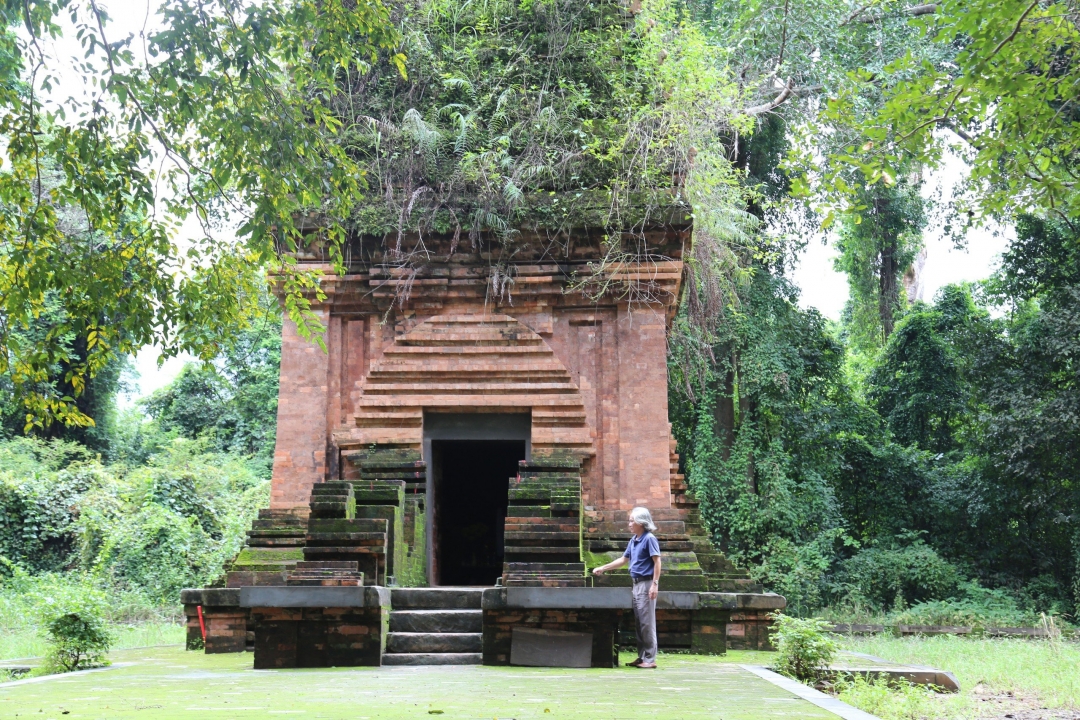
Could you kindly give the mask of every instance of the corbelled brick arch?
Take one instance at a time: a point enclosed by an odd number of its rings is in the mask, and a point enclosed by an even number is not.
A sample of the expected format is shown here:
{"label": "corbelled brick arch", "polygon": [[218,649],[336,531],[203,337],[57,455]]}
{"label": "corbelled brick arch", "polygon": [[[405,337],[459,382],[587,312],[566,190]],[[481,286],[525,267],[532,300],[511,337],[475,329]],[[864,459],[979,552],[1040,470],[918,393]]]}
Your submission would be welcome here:
{"label": "corbelled brick arch", "polygon": [[388,445],[421,449],[424,412],[532,413],[531,448],[535,457],[555,453],[585,458],[594,454],[592,434],[586,423],[584,400],[570,373],[539,334],[506,314],[442,315],[430,318],[395,339],[374,364],[363,383],[355,417],[356,429],[349,433],[350,446]]}

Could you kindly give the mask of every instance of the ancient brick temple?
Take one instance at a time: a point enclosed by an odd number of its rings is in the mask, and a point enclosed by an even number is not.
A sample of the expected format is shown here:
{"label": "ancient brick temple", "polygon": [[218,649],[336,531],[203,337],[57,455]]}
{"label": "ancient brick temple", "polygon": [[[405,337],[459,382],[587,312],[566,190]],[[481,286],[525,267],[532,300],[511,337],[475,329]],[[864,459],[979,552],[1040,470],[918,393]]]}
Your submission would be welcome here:
{"label": "ancient brick temple", "polygon": [[[347,274],[335,274],[315,241],[299,259],[308,267],[322,270],[325,299],[312,307],[326,327],[326,352],[302,338],[287,321],[283,333],[279,411],[270,508],[262,512],[228,578],[229,587],[315,583],[382,585],[587,586],[593,581],[586,571],[622,551],[627,539],[626,511],[639,504],[650,508],[660,527],[658,536],[666,556],[663,587],[674,590],[755,592],[751,582],[709,544],[681,473],[668,420],[666,342],[680,297],[683,260],[692,236],[684,212],[670,212],[625,237],[630,254],[603,273],[604,286],[588,282],[603,254],[602,232],[586,229],[561,234],[521,230],[509,249],[490,238],[407,237],[401,242],[413,251],[409,262],[396,262],[380,238],[353,238],[346,252]],[[604,584],[628,584],[627,575],[604,577]]]}

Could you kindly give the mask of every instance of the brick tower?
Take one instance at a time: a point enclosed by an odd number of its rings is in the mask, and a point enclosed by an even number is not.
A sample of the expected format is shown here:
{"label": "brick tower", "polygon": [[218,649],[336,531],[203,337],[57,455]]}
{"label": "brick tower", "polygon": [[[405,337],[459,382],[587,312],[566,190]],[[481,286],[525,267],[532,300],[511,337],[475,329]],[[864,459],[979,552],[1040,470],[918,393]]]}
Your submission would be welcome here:
{"label": "brick tower", "polygon": [[[482,233],[471,241],[450,235],[402,238],[409,255],[390,251],[382,238],[356,236],[345,250],[347,273],[336,274],[315,241],[298,258],[307,268],[322,270],[325,299],[312,308],[325,325],[327,353],[301,338],[287,320],[283,331],[280,395],[270,508],[261,512],[228,578],[229,587],[297,582],[351,583],[363,573],[363,584],[581,586],[593,583],[586,571],[621,552],[627,540],[626,511],[641,504],[652,510],[664,554],[666,589],[761,592],[709,544],[681,473],[668,420],[666,342],[679,300],[684,256],[692,232],[683,209],[641,224],[623,240],[629,251],[616,263],[600,229],[548,232],[537,222],[504,244]],[[630,584],[628,575],[603,577],[604,584]]]}

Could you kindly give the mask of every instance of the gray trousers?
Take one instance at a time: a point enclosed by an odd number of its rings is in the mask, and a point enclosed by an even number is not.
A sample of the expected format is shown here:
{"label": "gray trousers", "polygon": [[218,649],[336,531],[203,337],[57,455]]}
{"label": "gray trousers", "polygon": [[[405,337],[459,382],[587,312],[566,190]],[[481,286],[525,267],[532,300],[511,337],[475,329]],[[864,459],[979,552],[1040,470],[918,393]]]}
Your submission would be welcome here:
{"label": "gray trousers", "polygon": [[648,663],[655,663],[657,651],[656,618],[655,620],[656,600],[649,599],[649,591],[651,587],[652,578],[650,577],[639,581],[635,579],[632,592],[633,600],[633,608],[636,618],[636,633],[639,659]]}

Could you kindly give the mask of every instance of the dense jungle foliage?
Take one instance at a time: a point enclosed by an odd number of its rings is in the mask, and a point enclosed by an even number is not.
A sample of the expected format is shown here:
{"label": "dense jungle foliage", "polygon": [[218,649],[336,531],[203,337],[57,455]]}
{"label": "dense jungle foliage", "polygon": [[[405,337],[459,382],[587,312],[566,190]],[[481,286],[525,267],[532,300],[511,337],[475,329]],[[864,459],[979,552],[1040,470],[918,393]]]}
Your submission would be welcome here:
{"label": "dense jungle foliage", "polygon": [[15,635],[26,627],[56,619],[42,616],[51,608],[92,607],[114,624],[176,619],[180,589],[219,581],[226,565],[240,550],[255,513],[269,503],[269,481],[276,417],[281,321],[275,302],[265,300],[260,304],[262,320],[237,337],[213,361],[189,363],[172,382],[127,408],[119,407],[117,392],[136,381],[127,370],[96,378],[97,392],[111,400],[99,417],[94,444],[87,442],[81,427],[52,426],[49,432],[24,435],[9,428],[0,444],[0,628]]}
{"label": "dense jungle foliage", "polygon": [[[139,56],[130,42],[111,40],[107,15],[95,0],[0,2],[9,31],[0,40],[0,128],[8,153],[0,181],[0,571],[10,592],[44,578],[159,603],[174,602],[178,588],[217,579],[266,493],[275,419],[280,316],[262,287],[270,271],[284,298],[281,312],[317,341],[319,278],[295,266],[293,253],[312,224],[319,226],[330,272],[343,269],[349,233],[382,236],[382,262],[415,273],[432,258],[424,239],[434,232],[454,238],[449,248],[494,239],[505,251],[491,273],[491,295],[514,300],[512,257],[521,230],[545,227],[553,244],[569,242],[565,230],[587,226],[608,232],[607,256],[577,288],[648,303],[649,286],[606,284],[604,274],[626,259],[652,261],[633,241],[649,214],[673,207],[693,217],[695,229],[669,355],[671,416],[687,476],[717,544],[802,614],[875,615],[1021,625],[1043,612],[1075,616],[1080,602],[1080,194],[1076,193],[1080,19],[1075,1],[871,2],[652,0],[474,0],[205,2],[170,2]],[[1001,221],[1016,234],[992,278],[942,290],[927,303],[908,296],[927,224],[935,223],[962,244],[968,228]],[[808,242],[833,242],[851,291],[848,307],[836,322],[801,308],[790,270]],[[202,358],[134,410],[118,407],[128,353],[151,341]],[[94,102],[48,101],[47,38],[60,35],[65,15],[84,40]],[[924,183],[951,154],[969,169],[952,198],[929,198]],[[191,215],[202,230],[187,246],[173,240],[177,224]],[[160,196],[150,159],[163,161],[168,196]]]}

